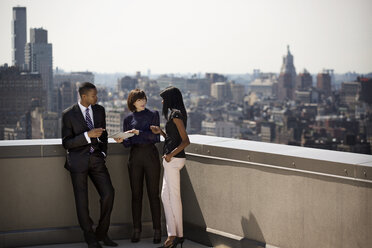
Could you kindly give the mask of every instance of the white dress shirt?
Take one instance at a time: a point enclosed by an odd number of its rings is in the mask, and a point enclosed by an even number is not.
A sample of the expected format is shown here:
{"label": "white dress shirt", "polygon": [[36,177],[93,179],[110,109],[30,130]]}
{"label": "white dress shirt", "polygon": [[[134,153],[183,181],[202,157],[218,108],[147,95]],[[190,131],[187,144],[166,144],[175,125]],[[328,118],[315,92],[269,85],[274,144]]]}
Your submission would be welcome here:
{"label": "white dress shirt", "polygon": [[[86,118],[86,109],[89,109],[89,112],[92,122],[94,128],[94,126],[93,113],[91,105],[90,105],[87,107],[83,106],[80,102],[79,100],[78,104],[82,113],[84,117],[85,120]],[[86,132],[88,131],[84,132],[84,135],[88,143],[91,143],[91,140],[89,136],[88,137],[88,132]],[[103,151],[102,153],[106,158],[106,155]],[[99,138],[96,139],[99,141]]]}
{"label": "white dress shirt", "polygon": [[[78,104],[82,113],[84,117],[85,120],[86,118],[86,110],[87,108],[89,109],[89,113],[92,121],[93,126],[94,126],[93,115],[93,113],[91,105],[87,106],[89,107],[84,107],[86,106],[83,106],[79,101]],[[85,132],[84,135],[88,143],[91,143],[91,140],[89,136],[88,137],[88,132]]]}

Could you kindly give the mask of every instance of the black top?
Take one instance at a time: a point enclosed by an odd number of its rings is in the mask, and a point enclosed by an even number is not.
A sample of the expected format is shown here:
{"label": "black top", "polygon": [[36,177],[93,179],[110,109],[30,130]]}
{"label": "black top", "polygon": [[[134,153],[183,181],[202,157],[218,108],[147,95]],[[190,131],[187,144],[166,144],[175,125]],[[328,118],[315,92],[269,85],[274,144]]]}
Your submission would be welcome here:
{"label": "black top", "polygon": [[150,128],[151,125],[159,126],[160,123],[158,111],[152,111],[146,108],[145,110],[138,112],[134,112],[125,117],[123,125],[123,132],[130,130],[135,129],[139,130],[139,135],[135,135],[131,137],[124,140],[122,144],[126,147],[129,147],[135,144],[148,144],[160,142],[160,134],[153,134]]}
{"label": "black top", "polygon": [[[172,152],[175,148],[179,146],[182,141],[182,139],[179,133],[176,125],[173,121],[173,118],[177,118],[182,120],[185,124],[185,120],[184,117],[180,111],[178,110],[173,110],[170,114],[169,119],[167,122],[165,127],[166,131],[166,136],[164,144],[163,153],[164,154],[168,154]],[[182,151],[175,155],[174,157],[185,158],[185,152],[183,149]]]}

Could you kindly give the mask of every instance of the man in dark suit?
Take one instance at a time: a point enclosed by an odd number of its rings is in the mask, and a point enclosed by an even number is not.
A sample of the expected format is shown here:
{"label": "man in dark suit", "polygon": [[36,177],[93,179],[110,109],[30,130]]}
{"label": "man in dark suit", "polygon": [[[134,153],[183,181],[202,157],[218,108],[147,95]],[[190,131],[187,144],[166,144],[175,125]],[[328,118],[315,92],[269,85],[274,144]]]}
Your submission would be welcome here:
{"label": "man in dark suit", "polygon": [[[62,143],[67,152],[65,168],[70,171],[73,187],[76,207],[79,223],[84,233],[84,238],[87,243],[89,248],[101,248],[99,241],[103,241],[104,245],[111,246],[117,246],[117,244],[110,239],[107,234],[109,228],[111,212],[113,207],[114,195],[114,190],[105,162],[107,151],[107,134],[106,129],[105,111],[104,107],[97,105],[97,88],[92,84],[88,82],[82,84],[79,88],[80,101],[63,112],[62,119]],[[101,209],[101,213],[99,222],[95,232],[93,230],[93,222],[89,215],[88,202],[88,192],[87,179],[89,175],[100,196]]]}

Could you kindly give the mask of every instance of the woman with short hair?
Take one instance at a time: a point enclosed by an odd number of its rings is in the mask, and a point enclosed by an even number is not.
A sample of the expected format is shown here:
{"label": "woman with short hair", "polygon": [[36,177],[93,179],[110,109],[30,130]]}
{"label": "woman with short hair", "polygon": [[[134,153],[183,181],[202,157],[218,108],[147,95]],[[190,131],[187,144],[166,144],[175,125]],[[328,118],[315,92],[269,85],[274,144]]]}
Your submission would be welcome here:
{"label": "woman with short hair", "polygon": [[139,242],[142,228],[141,221],[142,210],[143,182],[145,178],[147,190],[151,210],[154,232],[154,236],[153,243],[161,243],[161,214],[159,193],[160,173],[161,169],[160,164],[159,153],[154,143],[160,142],[160,136],[151,131],[150,126],[155,125],[159,126],[159,115],[158,111],[152,111],[146,108],[147,98],[145,92],[140,89],[134,89],[129,94],[127,101],[128,108],[132,113],[125,117],[123,127],[123,132],[134,133],[135,135],[126,139],[115,139],[118,144],[122,142],[125,147],[130,147],[130,152],[128,164],[128,168],[132,195],[132,206],[133,228],[131,242]]}

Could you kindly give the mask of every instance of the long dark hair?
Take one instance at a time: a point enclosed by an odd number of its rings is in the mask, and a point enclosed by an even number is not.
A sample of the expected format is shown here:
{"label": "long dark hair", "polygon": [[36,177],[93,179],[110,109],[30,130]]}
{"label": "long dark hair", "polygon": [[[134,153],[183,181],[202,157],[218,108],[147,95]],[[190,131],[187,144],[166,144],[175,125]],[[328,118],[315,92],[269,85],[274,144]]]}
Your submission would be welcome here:
{"label": "long dark hair", "polygon": [[180,111],[184,118],[184,124],[186,128],[187,118],[187,113],[184,104],[182,95],[179,89],[173,86],[169,86],[160,93],[161,98],[162,96],[163,102],[163,114],[166,120],[170,119],[169,118],[168,113],[169,109],[175,109]]}

